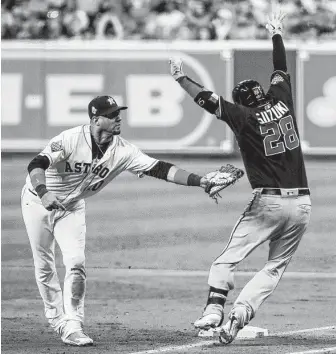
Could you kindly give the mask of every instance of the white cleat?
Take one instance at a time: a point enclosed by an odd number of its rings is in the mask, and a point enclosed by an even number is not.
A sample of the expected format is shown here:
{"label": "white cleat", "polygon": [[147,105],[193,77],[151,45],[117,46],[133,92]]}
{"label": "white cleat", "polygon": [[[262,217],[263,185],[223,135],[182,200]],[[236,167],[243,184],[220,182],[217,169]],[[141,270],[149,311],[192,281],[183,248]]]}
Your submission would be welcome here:
{"label": "white cleat", "polygon": [[229,315],[230,320],[220,329],[219,336],[219,341],[223,344],[228,344],[232,342],[237,336],[238,332],[244,327],[244,325],[240,323],[239,319],[236,317],[234,311],[233,313]]}
{"label": "white cleat", "polygon": [[224,316],[223,307],[220,305],[215,304],[212,304],[208,305],[203,313],[202,317],[195,321],[194,324],[195,328],[206,330],[220,326],[222,324]]}
{"label": "white cleat", "polygon": [[203,316],[194,322],[194,324],[195,328],[202,329],[206,329],[218,327],[222,321],[222,316],[221,316],[217,314],[210,314]]}
{"label": "white cleat", "polygon": [[80,330],[81,331],[77,331],[69,335],[65,338],[62,338],[62,340],[65,344],[73,346],[89,346],[93,345],[93,340],[82,331]]}

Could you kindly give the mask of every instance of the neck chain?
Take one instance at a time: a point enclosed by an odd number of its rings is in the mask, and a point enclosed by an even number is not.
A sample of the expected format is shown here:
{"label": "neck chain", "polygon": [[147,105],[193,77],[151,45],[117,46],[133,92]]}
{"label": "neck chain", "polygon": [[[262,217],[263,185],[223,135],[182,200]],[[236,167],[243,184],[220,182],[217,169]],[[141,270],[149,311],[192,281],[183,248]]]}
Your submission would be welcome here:
{"label": "neck chain", "polygon": [[100,147],[100,145],[95,142],[99,150],[103,157],[104,153]]}
{"label": "neck chain", "polygon": [[[108,146],[110,145],[111,141],[109,141],[103,144],[98,144],[95,139],[92,130],[90,126],[90,131],[92,139],[92,143],[94,143],[97,147],[98,151],[99,150],[96,155],[95,160],[99,160],[99,152],[101,153],[101,157],[103,157],[104,153],[106,152]],[[101,147],[102,145],[103,149]],[[104,149],[105,151],[103,151]]]}

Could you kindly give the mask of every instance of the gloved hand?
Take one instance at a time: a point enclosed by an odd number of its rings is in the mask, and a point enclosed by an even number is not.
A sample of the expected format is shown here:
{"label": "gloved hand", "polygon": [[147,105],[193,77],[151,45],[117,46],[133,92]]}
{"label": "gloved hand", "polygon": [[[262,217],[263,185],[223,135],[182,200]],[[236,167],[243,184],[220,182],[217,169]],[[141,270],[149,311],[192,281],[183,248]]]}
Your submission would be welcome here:
{"label": "gloved hand", "polygon": [[217,198],[221,198],[219,192],[233,184],[237,181],[244,176],[244,171],[230,164],[221,167],[219,170],[207,173],[201,180],[201,185],[205,190],[206,193],[213,199],[217,202]]}
{"label": "gloved hand", "polygon": [[182,60],[180,58],[176,57],[172,58],[169,59],[169,60],[171,75],[175,78],[173,79],[177,80],[182,77],[186,76],[183,72],[182,68],[183,64]]}
{"label": "gloved hand", "polygon": [[274,34],[278,34],[282,35],[283,33],[283,21],[286,15],[285,13],[280,10],[278,10],[270,15],[267,19],[267,23],[265,26],[271,35],[272,36],[276,35]]}

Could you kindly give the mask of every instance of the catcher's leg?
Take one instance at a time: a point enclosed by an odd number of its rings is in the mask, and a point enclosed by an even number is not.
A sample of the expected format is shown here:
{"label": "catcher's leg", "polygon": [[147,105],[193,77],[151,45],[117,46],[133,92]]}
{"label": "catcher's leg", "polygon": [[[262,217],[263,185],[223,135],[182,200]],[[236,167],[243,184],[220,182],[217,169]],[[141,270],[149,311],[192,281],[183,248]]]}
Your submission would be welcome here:
{"label": "catcher's leg", "polygon": [[55,212],[48,212],[42,205],[39,198],[33,194],[24,187],[22,194],[21,204],[23,217],[30,243],[33,255],[35,270],[35,276],[39,291],[44,303],[44,307],[45,315],[50,325],[57,331],[64,324],[63,299],[60,285],[55,266],[55,254],[54,256],[55,242],[54,237],[51,231],[51,215]]}
{"label": "catcher's leg", "polygon": [[[228,243],[222,253],[213,263],[210,270],[208,282],[210,286],[210,291],[207,305],[201,318],[195,322],[195,326],[202,329],[204,324],[208,322],[209,316],[214,317],[213,314],[217,314],[217,320],[221,314],[217,306],[215,307],[212,302],[217,301],[217,297],[221,298],[221,311],[225,302],[227,293],[234,288],[234,270],[237,265],[262,243],[269,239],[270,235],[274,235],[278,234],[282,227],[279,223],[280,216],[282,212],[281,204],[273,203],[272,210],[269,217],[265,217],[265,203],[259,191],[255,191],[253,199],[250,202],[233,230]],[[217,293],[213,289],[219,289],[223,294]]]}
{"label": "catcher's leg", "polygon": [[[309,197],[304,197],[283,199],[282,203],[285,210],[286,223],[283,232],[280,236],[273,236],[270,241],[268,262],[265,264],[264,268],[260,271],[248,282],[239,295],[229,315],[229,322],[225,325],[221,338],[223,343],[230,343],[236,336],[239,330],[249,323],[262,303],[271,295],[277,286],[284,272],[297,248],[306,229],[310,218],[310,205]],[[306,204],[297,204],[298,200],[302,198],[307,199]]]}
{"label": "catcher's leg", "polygon": [[62,332],[62,339],[64,343],[76,346],[81,346],[92,345],[93,340],[83,332],[84,312],[84,302],[86,286],[85,255],[85,236],[86,232],[85,215],[85,205],[84,201],[79,201],[77,205],[70,210],[62,214],[55,226],[54,233],[61,250],[66,271],[64,283],[64,307],[67,323]]}

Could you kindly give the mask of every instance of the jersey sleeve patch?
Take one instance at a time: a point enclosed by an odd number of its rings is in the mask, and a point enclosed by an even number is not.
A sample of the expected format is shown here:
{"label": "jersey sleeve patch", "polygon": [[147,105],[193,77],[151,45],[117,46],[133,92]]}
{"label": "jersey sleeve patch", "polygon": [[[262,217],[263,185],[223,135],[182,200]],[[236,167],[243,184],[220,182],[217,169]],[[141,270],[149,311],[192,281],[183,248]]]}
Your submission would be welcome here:
{"label": "jersey sleeve patch", "polygon": [[52,152],[56,152],[64,150],[63,149],[62,141],[55,141],[57,142],[52,142],[50,146]]}
{"label": "jersey sleeve patch", "polygon": [[274,85],[278,84],[279,83],[284,81],[284,79],[280,74],[276,74],[272,79],[271,84]]}

